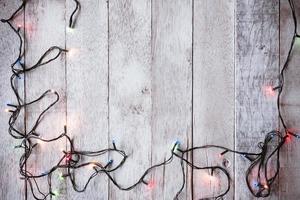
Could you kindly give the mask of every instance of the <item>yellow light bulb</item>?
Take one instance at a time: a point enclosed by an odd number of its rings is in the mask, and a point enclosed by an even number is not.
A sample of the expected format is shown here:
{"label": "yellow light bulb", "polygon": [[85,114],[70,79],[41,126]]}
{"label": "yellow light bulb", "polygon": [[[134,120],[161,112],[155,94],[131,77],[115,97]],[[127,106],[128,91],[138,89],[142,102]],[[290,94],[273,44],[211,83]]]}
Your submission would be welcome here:
{"label": "yellow light bulb", "polygon": [[91,169],[93,169],[97,167],[96,161],[95,163],[91,163],[90,166]]}

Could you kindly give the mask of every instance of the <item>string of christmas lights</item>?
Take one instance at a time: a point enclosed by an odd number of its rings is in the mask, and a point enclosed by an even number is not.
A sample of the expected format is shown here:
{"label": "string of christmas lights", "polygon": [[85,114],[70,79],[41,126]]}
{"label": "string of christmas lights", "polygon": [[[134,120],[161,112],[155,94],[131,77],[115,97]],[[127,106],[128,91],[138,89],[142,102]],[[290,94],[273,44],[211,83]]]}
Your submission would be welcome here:
{"label": "string of christmas lights", "polygon": [[[17,9],[8,19],[1,19],[1,22],[7,23],[12,30],[17,34],[19,41],[19,52],[17,57],[11,66],[12,74],[10,80],[11,87],[15,95],[17,103],[13,104],[6,104],[10,108],[5,111],[11,113],[8,124],[9,124],[8,132],[12,137],[21,141],[17,148],[23,148],[24,152],[21,157],[19,163],[21,177],[26,180],[33,197],[37,200],[43,200],[54,197],[60,194],[51,188],[52,174],[59,169],[65,169],[65,173],[61,175],[65,179],[69,179],[74,190],[78,192],[84,192],[93,178],[100,174],[105,174],[118,189],[127,191],[132,189],[141,184],[150,185],[154,183],[147,181],[147,176],[152,170],[170,164],[175,158],[180,160],[182,179],[182,183],[173,199],[178,199],[186,184],[185,169],[185,165],[196,170],[209,170],[212,177],[217,170],[227,178],[227,185],[224,191],[216,196],[212,196],[211,199],[221,199],[229,192],[231,179],[228,171],[226,167],[217,165],[209,166],[198,166],[192,163],[188,158],[187,154],[197,150],[210,149],[215,149],[219,150],[221,156],[227,153],[239,154],[249,160],[250,164],[246,172],[245,179],[250,192],[256,197],[268,197],[271,192],[272,185],[275,181],[280,169],[280,151],[286,142],[290,137],[300,138],[300,135],[289,130],[281,113],[281,97],[284,84],[284,73],[288,66],[296,39],[300,38],[297,32],[297,19],[293,0],[288,0],[292,14],[294,25],[294,33],[286,59],[280,73],[279,82],[279,86],[272,88],[273,91],[278,90],[277,103],[278,113],[283,130],[273,130],[266,134],[264,141],[258,143],[260,151],[256,153],[239,151],[234,150],[218,145],[210,145],[198,146],[186,149],[180,148],[180,142],[176,141],[171,150],[170,157],[162,162],[148,168],[139,179],[136,183],[128,186],[122,186],[113,178],[112,173],[122,167],[128,156],[125,151],[118,148],[113,140],[111,147],[97,151],[80,151],[76,149],[72,140],[67,133],[67,126],[64,127],[64,131],[57,137],[50,139],[44,139],[37,133],[36,129],[40,124],[44,115],[59,101],[60,97],[56,91],[52,90],[47,90],[36,99],[30,102],[26,102],[22,99],[17,87],[17,82],[21,75],[34,72],[34,70],[55,60],[63,53],[68,53],[68,50],[57,46],[50,47],[33,66],[27,66],[24,61],[24,54],[26,50],[24,45],[25,39],[22,37],[20,25],[16,28],[12,21],[24,10],[27,0],[23,0],[21,5]],[[68,151],[63,151],[63,156],[59,158],[59,162],[48,171],[41,174],[35,175],[26,169],[26,163],[32,154],[33,150],[42,142],[49,143],[58,140],[66,140],[70,148]],[[53,95],[57,98],[47,106],[39,115],[32,128],[26,132],[16,128],[16,122],[21,112],[27,106],[36,104],[48,95]],[[94,171],[86,183],[83,187],[79,187],[76,181],[74,171],[76,169],[82,168],[91,165]],[[82,162],[82,157],[95,157],[114,152],[118,154],[123,158],[117,165],[112,159],[107,162]],[[77,4],[69,19],[69,28],[74,28],[75,24],[80,8],[80,4],[78,0],[72,0]],[[44,177],[48,178],[48,192],[42,192],[37,180]],[[268,172],[273,168],[273,173]]]}

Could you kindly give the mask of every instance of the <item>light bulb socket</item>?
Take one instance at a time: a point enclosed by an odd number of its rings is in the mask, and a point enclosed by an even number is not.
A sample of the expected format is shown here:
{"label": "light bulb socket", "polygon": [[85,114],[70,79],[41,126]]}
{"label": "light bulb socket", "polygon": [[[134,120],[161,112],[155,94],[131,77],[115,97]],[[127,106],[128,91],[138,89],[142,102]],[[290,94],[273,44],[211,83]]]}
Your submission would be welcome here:
{"label": "light bulb socket", "polygon": [[112,140],[112,143],[115,150],[118,149],[116,147],[115,140]]}
{"label": "light bulb socket", "polygon": [[67,125],[64,125],[64,133],[67,133]]}
{"label": "light bulb socket", "polygon": [[226,150],[222,152],[219,154],[222,156],[228,152],[228,150]]}
{"label": "light bulb socket", "polygon": [[104,167],[105,169],[109,167],[111,164],[112,166],[113,161],[111,158],[111,161],[110,159]]}
{"label": "light bulb socket", "polygon": [[9,104],[6,104],[7,106],[17,108],[18,106],[11,104],[7,103]]}

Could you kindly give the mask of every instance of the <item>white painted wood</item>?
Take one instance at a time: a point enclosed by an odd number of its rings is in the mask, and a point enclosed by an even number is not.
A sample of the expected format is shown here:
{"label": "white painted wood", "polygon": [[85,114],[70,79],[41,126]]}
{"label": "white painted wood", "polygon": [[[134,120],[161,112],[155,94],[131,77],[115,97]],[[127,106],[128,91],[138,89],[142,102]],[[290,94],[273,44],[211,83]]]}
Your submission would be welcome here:
{"label": "white painted wood", "polygon": [[[220,0],[195,0],[194,5],[194,24],[193,83],[193,142],[194,146],[199,146],[209,144],[221,145],[229,148],[234,149],[234,21],[235,17],[233,0],[226,1]],[[220,174],[215,173],[217,178],[210,178],[210,171],[206,170],[193,170],[193,177],[194,199],[215,196],[226,190],[227,184],[227,180]],[[230,162],[227,169],[232,177],[234,177],[233,171],[234,167],[234,156],[229,153],[223,156],[218,156],[223,150],[209,149],[211,150],[197,151],[194,154],[194,164],[199,166],[216,165],[224,167],[222,163],[225,158]],[[231,183],[232,188],[225,198],[232,199],[234,190]]]}
{"label": "white painted wood", "polygon": [[[6,103],[17,103],[15,96],[10,86],[10,76],[12,75],[10,66],[14,62],[18,55],[19,41],[18,36],[14,34],[8,24],[0,23],[0,73],[0,119],[1,139],[0,162],[0,178],[1,182],[0,187],[0,195],[2,200],[15,199],[24,199],[25,195],[25,181],[20,180],[19,171],[19,158],[24,153],[23,149],[14,149],[14,146],[19,145],[21,141],[17,141],[10,136],[7,131],[9,127],[8,122],[11,113],[3,112],[7,108]],[[0,1],[0,6],[1,10],[0,15],[0,19],[4,18],[5,19],[9,18],[14,10],[20,5],[20,1],[3,0],[5,1]],[[22,111],[16,126],[19,130],[24,130],[24,116]],[[20,95],[23,99],[24,86],[23,88],[24,77],[22,75],[22,79],[18,80],[18,87]],[[24,14],[20,14],[18,18],[14,21],[13,25],[24,24]]]}
{"label": "white painted wood", "polygon": [[[276,104],[276,93],[269,92],[269,89],[276,85],[279,72],[278,60],[279,44],[278,32],[279,18],[279,0],[270,1],[268,0],[257,1],[251,0],[252,1],[236,0],[236,22],[235,71],[235,92],[236,108],[235,112],[236,118],[236,125],[235,146],[236,150],[255,151],[259,151],[257,144],[259,141],[263,141],[265,134],[270,131],[278,128],[278,116]],[[255,199],[250,193],[246,186],[245,173],[250,163],[245,159],[237,155],[235,157],[235,199]],[[278,188],[275,184],[272,189],[272,195],[267,199],[278,199]]]}
{"label": "white painted wood", "polygon": [[[26,29],[25,34],[27,42],[25,60],[27,66],[31,66],[37,62],[40,57],[49,47],[57,45],[64,48],[65,40],[65,4],[61,1],[28,1],[25,12],[25,19]],[[66,109],[65,86],[65,56],[63,55],[58,59],[27,74],[25,82],[26,98],[27,102],[35,99],[48,89],[52,89],[56,91],[60,94],[60,100],[53,109],[48,112],[43,118],[42,122],[37,129],[37,134],[38,132],[42,138],[51,139],[60,135],[63,131],[64,124],[66,123]],[[27,163],[27,170],[35,174],[40,174],[46,172],[59,161],[62,155],[62,149],[64,149],[66,144],[65,140],[61,140],[51,143],[41,143],[33,153]],[[26,107],[26,126],[28,132],[31,128],[40,112],[56,99],[54,95],[48,95],[45,99],[34,105]],[[52,190],[60,194],[56,199],[68,199],[65,195],[65,182],[58,181],[58,172],[53,174],[53,179]],[[44,194],[48,192],[47,178],[46,177],[38,181]],[[29,190],[28,191],[28,199],[33,199]],[[47,59],[51,57],[52,53]]]}
{"label": "white painted wood", "polygon": [[[79,150],[94,151],[107,148],[108,144],[108,49],[108,15],[107,4],[105,0],[90,0],[88,1],[81,1],[81,8],[74,29],[66,28],[66,47],[69,51],[67,54],[67,70],[66,74],[67,82],[67,117],[68,133],[74,140],[75,149]],[[74,191],[70,182],[68,182],[68,198],[73,200],[88,199],[108,199],[108,182],[105,175],[98,175],[89,184],[85,193],[79,193]],[[81,188],[85,185],[89,177],[94,171],[92,167],[88,166],[75,171],[75,175],[76,181]],[[68,26],[68,19],[75,6],[74,1],[67,1],[66,26]],[[95,161],[105,164],[108,160],[108,155],[102,157],[98,157],[91,159],[84,157],[82,162]]]}
{"label": "white painted wood", "polygon": [[[63,54],[59,59],[28,74],[25,85],[27,102],[34,99],[46,90],[53,88],[61,94],[61,100],[44,118],[38,131],[44,138],[52,138],[62,133],[64,124],[68,124],[68,132],[74,139],[76,150],[97,150],[110,146],[114,138],[118,147],[129,153],[129,157],[124,166],[113,175],[122,186],[128,186],[134,183],[149,166],[160,162],[169,156],[173,142],[179,139],[183,148],[208,144],[220,144],[237,150],[258,151],[256,144],[263,139],[267,132],[278,127],[276,96],[268,95],[265,87],[278,84],[279,65],[282,66],[288,47],[292,30],[292,22],[287,0],[280,0],[280,30],[279,25],[279,0],[246,1],[242,0],[178,0],[174,1],[144,0],[97,0],[81,1],[81,10],[74,30],[66,29],[69,17],[75,5],[73,1],[56,1],[29,1],[26,11],[27,65],[33,65],[50,46],[55,45],[72,49],[65,58]],[[75,193],[69,182],[57,180],[58,172],[53,175],[53,189],[60,192],[59,199],[172,199],[181,186],[180,163],[175,160],[172,164],[154,171],[146,180],[154,180],[154,188],[150,189],[144,184],[129,192],[120,191],[104,176],[100,175],[93,180],[85,193]],[[13,146],[17,144],[6,132],[8,115],[0,112],[0,126],[4,135],[1,144],[3,148],[0,152],[0,179],[4,184],[0,184],[1,199],[24,199],[24,182],[19,180],[18,169],[19,150],[13,150]],[[297,189],[300,181],[298,164],[299,150],[296,141],[287,145],[282,154],[282,168],[280,172],[279,185],[274,185],[270,199],[299,199],[300,195]],[[0,100],[3,106],[13,97],[8,81],[11,74],[9,67],[15,57],[18,46],[16,37],[6,25],[0,24],[0,31]],[[286,83],[283,95],[283,112],[289,127],[299,130],[298,85],[299,45],[295,50],[286,74]],[[225,180],[215,183],[204,180],[208,172],[204,171],[200,173],[194,170],[193,181],[190,170],[186,173],[187,185],[179,199],[196,199],[218,194],[224,189]],[[43,173],[61,157],[61,149],[66,148],[65,140],[50,144],[41,144],[28,161],[29,170],[35,173]],[[225,199],[253,199],[246,186],[244,174],[250,163],[239,156],[228,155],[224,157],[230,161],[229,170],[233,178],[232,189]],[[222,162],[217,151],[204,151],[193,154],[194,162],[203,166]],[[41,102],[27,108],[27,120],[26,125],[29,130],[40,111],[54,99],[52,95]],[[0,17],[7,17],[21,2],[4,0],[0,2]],[[76,171],[78,184],[83,186],[92,170],[87,168]],[[106,155],[96,160],[104,163],[115,155]],[[40,181],[43,191],[47,190],[46,178]],[[295,1],[298,16],[300,3]],[[236,133],[234,137],[234,116]]]}
{"label": "white painted wood", "polygon": [[[152,165],[161,162],[169,157],[173,146],[176,140],[179,140],[183,149],[191,146],[192,108],[192,1],[188,0],[164,1],[154,0],[152,7],[152,54],[153,58],[152,71],[152,107],[153,111],[152,118]],[[182,183],[182,176],[180,163],[178,159],[174,158],[173,163],[167,166],[157,169],[154,176],[157,185],[151,199],[173,199],[180,188]],[[187,184],[179,198],[180,199],[191,199],[190,174],[190,170],[187,174],[187,168],[185,168]]]}
{"label": "white painted wood", "polygon": [[[299,115],[300,111],[299,102],[299,97],[300,93],[299,86],[300,83],[298,78],[300,74],[299,66],[300,56],[300,43],[298,39],[294,47],[292,56],[290,60],[289,65],[285,74],[285,84],[283,89],[282,102],[282,108],[283,116],[287,122],[287,126],[293,131],[300,131],[300,119]],[[300,157],[299,153],[300,149],[298,140],[293,138],[291,142],[288,142],[283,150],[281,158],[281,168],[279,176],[279,182],[280,186],[279,197],[281,199],[299,199],[300,197],[299,185],[300,181],[299,170],[299,161]],[[283,67],[284,62],[286,58],[290,45],[294,30],[294,23],[292,17],[292,15],[288,1],[281,0],[280,3],[280,67]],[[298,20],[300,19],[300,1],[294,1],[296,8],[295,8]]]}
{"label": "white painted wood", "polygon": [[[151,85],[151,1],[149,0],[142,1],[138,0],[111,0],[109,3],[109,137],[110,141],[115,140],[117,147],[126,151],[129,156],[122,168],[114,173],[114,177],[122,186],[127,187],[137,182],[146,169],[151,165],[151,104],[152,104],[151,97],[152,92]],[[148,199],[152,191],[147,190],[146,185],[142,185],[128,192],[119,191],[113,184],[110,184],[109,199]]]}

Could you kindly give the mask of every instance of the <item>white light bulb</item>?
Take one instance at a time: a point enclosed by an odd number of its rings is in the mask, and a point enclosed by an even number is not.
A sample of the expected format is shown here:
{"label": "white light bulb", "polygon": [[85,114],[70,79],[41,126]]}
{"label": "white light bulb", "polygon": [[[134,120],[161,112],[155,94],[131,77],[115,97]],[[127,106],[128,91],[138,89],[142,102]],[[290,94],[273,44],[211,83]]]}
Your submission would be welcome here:
{"label": "white light bulb", "polygon": [[72,48],[68,49],[68,52],[67,53],[69,57],[74,57],[77,53],[78,55],[78,51],[80,51],[76,48]]}
{"label": "white light bulb", "polygon": [[67,34],[68,33],[74,33],[74,28],[68,27],[66,27]]}

